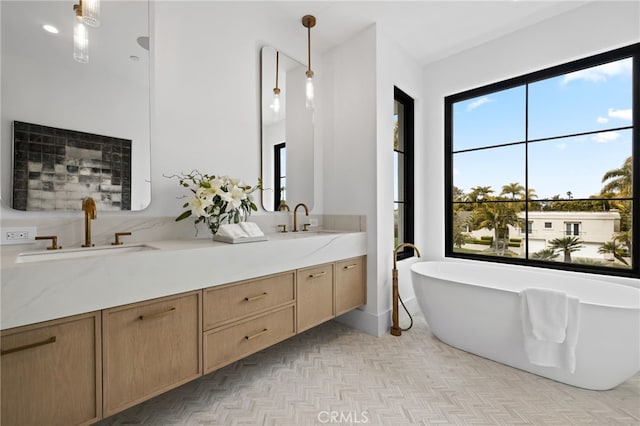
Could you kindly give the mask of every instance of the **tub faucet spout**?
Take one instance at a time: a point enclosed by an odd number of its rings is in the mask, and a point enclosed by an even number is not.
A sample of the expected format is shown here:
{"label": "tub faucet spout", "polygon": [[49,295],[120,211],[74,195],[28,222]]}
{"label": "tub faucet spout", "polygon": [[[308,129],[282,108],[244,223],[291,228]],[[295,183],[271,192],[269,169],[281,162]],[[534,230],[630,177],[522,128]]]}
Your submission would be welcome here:
{"label": "tub faucet spout", "polygon": [[417,257],[420,257],[420,253],[417,247],[411,243],[401,243],[394,249],[393,258],[392,283],[392,305],[393,309],[392,314],[392,326],[390,330],[390,333],[395,336],[400,336],[403,330],[399,327],[398,308],[398,302],[399,298],[398,285],[397,256],[399,250],[405,247],[409,247],[415,250]]}

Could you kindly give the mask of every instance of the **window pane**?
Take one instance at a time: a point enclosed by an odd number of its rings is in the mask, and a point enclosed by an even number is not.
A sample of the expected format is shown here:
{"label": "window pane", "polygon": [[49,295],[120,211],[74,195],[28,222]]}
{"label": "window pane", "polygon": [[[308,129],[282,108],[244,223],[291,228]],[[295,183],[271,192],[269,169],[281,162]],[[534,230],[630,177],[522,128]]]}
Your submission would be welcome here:
{"label": "window pane", "polygon": [[488,194],[495,196],[500,194],[503,186],[513,183],[518,183],[524,186],[525,180],[525,144],[487,149],[482,150],[459,153],[453,155],[453,182],[455,187],[461,190],[466,194],[471,194],[475,189],[489,187],[492,192]]}
{"label": "window pane", "polygon": [[523,141],[525,137],[525,89],[523,85],[515,88],[493,93],[468,100],[457,102],[453,105],[453,151],[490,146],[514,142]]}
{"label": "window pane", "polygon": [[404,204],[400,203],[394,203],[394,248],[400,243],[405,242],[404,239]]}
{"label": "window pane", "polygon": [[632,60],[629,58],[529,84],[529,139],[535,139],[622,127],[631,125],[632,91]]}
{"label": "window pane", "polygon": [[[545,211],[529,212],[529,218],[533,223],[532,231],[529,237],[529,255],[533,259],[570,263],[596,265],[615,268],[631,268],[631,209],[632,205],[630,201],[617,202],[617,208],[606,211],[581,211],[580,201],[564,201],[566,211]],[[545,224],[544,228],[535,224]],[[550,222],[551,228],[546,227]]]}
{"label": "window pane", "polygon": [[[523,246],[525,237],[523,231],[525,202],[488,202],[460,205],[460,209],[454,209],[453,251],[481,255],[518,258],[524,256]],[[463,209],[472,206],[470,211]]]}
{"label": "window pane", "polygon": [[[619,185],[626,196],[631,196],[631,181],[632,130],[620,131],[538,142],[529,144],[529,188],[534,188],[538,199],[550,199],[557,195],[560,199],[599,197],[602,190],[606,188],[618,191],[615,187]],[[603,178],[608,171],[620,170],[620,176],[614,176],[603,183]],[[628,167],[624,169],[628,158]]]}
{"label": "window pane", "polygon": [[394,151],[394,166],[395,174],[394,197],[394,201],[405,202],[404,190],[405,184],[405,166],[404,168],[405,155]]}
{"label": "window pane", "polygon": [[404,107],[399,101],[394,101],[394,150],[398,150],[404,152],[405,148],[404,137]]}

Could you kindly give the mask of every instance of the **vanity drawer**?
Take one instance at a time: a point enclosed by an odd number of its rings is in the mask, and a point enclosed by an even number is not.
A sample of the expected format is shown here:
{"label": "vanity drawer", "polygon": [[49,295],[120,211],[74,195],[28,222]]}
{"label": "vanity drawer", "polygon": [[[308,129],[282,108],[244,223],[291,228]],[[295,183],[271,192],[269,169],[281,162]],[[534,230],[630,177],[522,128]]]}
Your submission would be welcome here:
{"label": "vanity drawer", "polygon": [[295,301],[295,290],[294,271],[219,287],[214,287],[204,290],[203,303],[203,329],[207,330],[233,321],[246,316],[257,314],[269,309]]}
{"label": "vanity drawer", "polygon": [[206,374],[263,349],[288,338],[295,334],[295,305],[290,305],[266,314],[235,324],[204,333],[203,342],[204,373]]}

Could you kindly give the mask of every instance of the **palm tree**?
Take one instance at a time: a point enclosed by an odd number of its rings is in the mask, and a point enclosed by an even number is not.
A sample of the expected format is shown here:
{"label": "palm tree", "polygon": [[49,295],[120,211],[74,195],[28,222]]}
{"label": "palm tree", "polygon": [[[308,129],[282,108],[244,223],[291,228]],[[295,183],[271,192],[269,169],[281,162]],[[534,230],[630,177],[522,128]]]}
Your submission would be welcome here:
{"label": "palm tree", "polygon": [[538,251],[532,254],[532,258],[536,259],[549,261],[554,259],[558,257],[560,255],[553,249],[547,248]]}
{"label": "palm tree", "polygon": [[472,186],[471,191],[468,195],[470,201],[475,202],[482,201],[486,200],[489,195],[495,191],[489,186],[478,186],[473,188]]}
{"label": "palm tree", "polygon": [[525,189],[525,187],[521,185],[517,182],[513,182],[506,185],[502,186],[502,190],[501,195],[503,195],[510,194],[513,201],[517,198],[515,197],[521,198],[524,193]]}
{"label": "palm tree", "polygon": [[520,225],[521,220],[517,215],[519,210],[515,208],[511,202],[491,202],[481,204],[478,208],[474,210],[472,219],[475,229],[486,228],[494,231],[494,247],[497,252],[500,247],[500,242],[502,242],[502,251],[508,247],[509,237],[508,225],[516,227]]}
{"label": "palm tree", "polygon": [[632,157],[630,156],[625,161],[622,167],[610,170],[605,173],[601,181],[605,184],[601,191],[602,194],[609,193],[621,198],[631,197],[632,193]]}
{"label": "palm tree", "polygon": [[598,248],[598,253],[605,254],[613,254],[614,258],[626,265],[628,265],[628,263],[624,258],[625,255],[628,255],[628,252],[624,246],[624,245],[614,240],[614,241],[605,242]]}
{"label": "palm tree", "polygon": [[585,246],[579,245],[583,242],[577,237],[564,237],[562,238],[557,238],[549,241],[549,248],[563,252],[564,256],[564,263],[571,263],[571,253],[578,251]]}

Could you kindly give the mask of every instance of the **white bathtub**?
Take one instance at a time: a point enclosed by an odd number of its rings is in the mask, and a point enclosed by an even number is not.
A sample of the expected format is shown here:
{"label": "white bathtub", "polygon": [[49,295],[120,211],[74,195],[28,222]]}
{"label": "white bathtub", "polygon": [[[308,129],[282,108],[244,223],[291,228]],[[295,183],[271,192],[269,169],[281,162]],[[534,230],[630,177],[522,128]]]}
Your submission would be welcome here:
{"label": "white bathtub", "polygon": [[[439,261],[412,264],[412,282],[419,305],[433,334],[445,343],[471,353],[520,369],[564,383],[593,390],[604,390],[613,388],[640,371],[640,288],[606,282],[606,277],[589,279],[581,278],[575,274],[551,271],[537,271],[517,266],[471,262]],[[530,363],[524,349],[519,292],[527,287],[554,288],[580,299],[580,317],[578,341],[576,347],[576,366],[574,374],[559,368],[538,366]]]}

